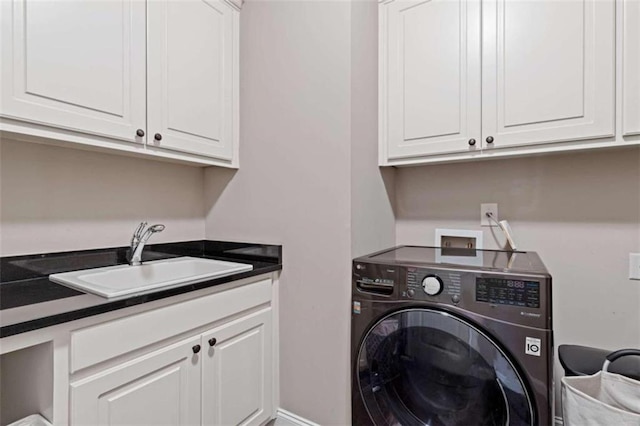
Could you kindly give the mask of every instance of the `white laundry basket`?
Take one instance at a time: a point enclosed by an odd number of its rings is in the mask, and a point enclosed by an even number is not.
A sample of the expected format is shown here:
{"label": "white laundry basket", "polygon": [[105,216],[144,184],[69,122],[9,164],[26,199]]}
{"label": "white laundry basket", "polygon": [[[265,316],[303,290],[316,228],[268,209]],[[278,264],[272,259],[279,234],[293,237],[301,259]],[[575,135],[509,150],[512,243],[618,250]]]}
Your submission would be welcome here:
{"label": "white laundry basket", "polygon": [[562,384],[563,425],[568,426],[640,426],[640,381],[635,380],[621,375],[608,372],[608,367],[610,363],[623,356],[635,355],[640,356],[640,350],[630,349],[626,349],[613,352],[607,356],[601,372],[587,376],[563,377]]}

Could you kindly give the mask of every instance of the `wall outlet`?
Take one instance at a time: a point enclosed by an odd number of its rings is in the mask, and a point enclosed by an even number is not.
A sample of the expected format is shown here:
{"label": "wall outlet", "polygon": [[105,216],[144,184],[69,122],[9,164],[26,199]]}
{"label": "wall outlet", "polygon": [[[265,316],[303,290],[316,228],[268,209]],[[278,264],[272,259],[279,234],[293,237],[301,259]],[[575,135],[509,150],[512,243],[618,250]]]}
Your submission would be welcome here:
{"label": "wall outlet", "polygon": [[[481,206],[481,226],[485,227],[486,226],[498,226],[497,222],[499,222],[498,211],[498,203],[482,203]],[[487,217],[487,213],[491,213],[494,220],[492,220]]]}
{"label": "wall outlet", "polygon": [[629,253],[629,279],[640,280],[640,253]]}

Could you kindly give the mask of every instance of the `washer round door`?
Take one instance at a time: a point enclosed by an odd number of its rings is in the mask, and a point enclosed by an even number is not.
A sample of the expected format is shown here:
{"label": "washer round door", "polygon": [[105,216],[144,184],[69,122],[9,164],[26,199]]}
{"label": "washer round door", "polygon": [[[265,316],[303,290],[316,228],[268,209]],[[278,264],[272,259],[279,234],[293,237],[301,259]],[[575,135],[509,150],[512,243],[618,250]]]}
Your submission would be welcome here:
{"label": "washer round door", "polygon": [[517,370],[509,358],[494,341],[471,323],[449,313],[425,308],[397,311],[381,319],[366,334],[359,349],[357,372],[359,388],[363,402],[373,422],[377,425],[409,426],[498,425],[534,425],[533,403]]}

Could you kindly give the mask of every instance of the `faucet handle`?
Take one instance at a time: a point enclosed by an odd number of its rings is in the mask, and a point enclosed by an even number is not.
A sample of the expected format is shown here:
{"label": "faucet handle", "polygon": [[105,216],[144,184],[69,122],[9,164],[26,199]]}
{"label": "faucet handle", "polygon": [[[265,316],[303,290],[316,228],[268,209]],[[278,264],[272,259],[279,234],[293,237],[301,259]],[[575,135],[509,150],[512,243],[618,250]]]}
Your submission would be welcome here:
{"label": "faucet handle", "polygon": [[131,255],[130,264],[134,266],[140,265],[142,260],[142,252],[146,243],[151,236],[155,233],[163,231],[166,227],[162,224],[157,224],[146,227],[148,222],[142,222],[136,229],[133,235],[131,243]]}
{"label": "faucet handle", "polygon": [[163,231],[166,227],[162,224],[157,224],[147,227],[143,234],[139,237],[137,241],[141,244],[144,245],[151,235],[155,233]]}
{"label": "faucet handle", "polygon": [[141,236],[144,230],[147,225],[147,222],[141,222],[136,229],[133,234],[134,239],[139,239]]}
{"label": "faucet handle", "polygon": [[142,236],[142,234],[147,224],[147,222],[141,222],[135,230],[132,236],[131,241],[131,246],[132,250],[136,248],[134,247],[139,243]]}
{"label": "faucet handle", "polygon": [[165,229],[165,225],[161,224],[156,224],[149,227],[148,230],[153,233],[160,232],[161,232]]}

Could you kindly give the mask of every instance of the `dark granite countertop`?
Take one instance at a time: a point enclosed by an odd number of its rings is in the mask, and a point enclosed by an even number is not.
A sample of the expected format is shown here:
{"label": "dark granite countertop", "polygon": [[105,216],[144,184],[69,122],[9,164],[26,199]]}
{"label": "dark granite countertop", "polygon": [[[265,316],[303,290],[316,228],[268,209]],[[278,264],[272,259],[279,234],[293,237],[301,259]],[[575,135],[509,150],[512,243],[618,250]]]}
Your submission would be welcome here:
{"label": "dark granite countertop", "polygon": [[49,274],[85,269],[126,264],[129,252],[128,247],[7,257],[0,258],[0,338],[34,330],[148,302],[282,269],[282,246],[205,240],[160,244],[148,244],[143,253],[143,261],[157,260],[183,256],[200,257],[251,264],[252,270],[193,284],[158,291],[151,293],[113,300],[82,292],[54,283],[48,279]]}

